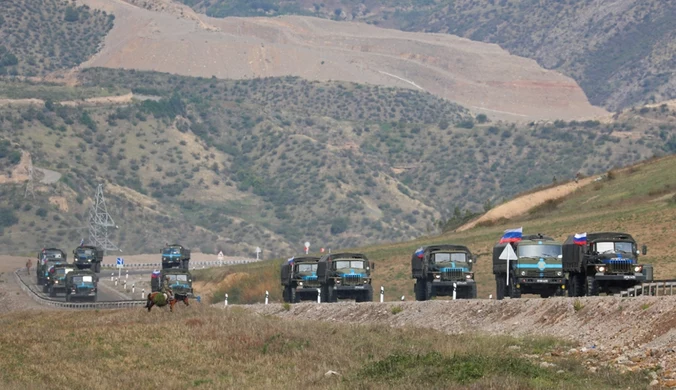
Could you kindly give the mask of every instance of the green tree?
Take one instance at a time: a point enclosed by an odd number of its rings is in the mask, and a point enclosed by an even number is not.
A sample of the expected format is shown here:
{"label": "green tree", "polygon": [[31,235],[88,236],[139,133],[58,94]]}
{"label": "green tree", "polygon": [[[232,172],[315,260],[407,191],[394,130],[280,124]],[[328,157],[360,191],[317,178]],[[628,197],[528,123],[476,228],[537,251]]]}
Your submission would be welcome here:
{"label": "green tree", "polygon": [[4,208],[0,208],[0,227],[9,227],[15,225],[19,220],[17,216],[15,214],[13,209],[2,207]]}

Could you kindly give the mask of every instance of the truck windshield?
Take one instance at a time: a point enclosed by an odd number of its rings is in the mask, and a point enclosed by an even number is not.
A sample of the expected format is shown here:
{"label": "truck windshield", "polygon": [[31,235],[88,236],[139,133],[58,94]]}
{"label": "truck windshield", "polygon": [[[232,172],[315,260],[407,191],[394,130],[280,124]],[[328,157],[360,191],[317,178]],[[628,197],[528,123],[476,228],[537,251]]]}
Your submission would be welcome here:
{"label": "truck windshield", "polygon": [[78,248],[77,253],[79,256],[92,256],[94,253],[95,252],[91,249],[79,249]]}
{"label": "truck windshield", "polygon": [[59,276],[64,276],[68,273],[73,271],[73,269],[71,268],[59,268],[57,269],[56,270],[56,274]]}
{"label": "truck windshield", "polygon": [[186,281],[188,280],[188,276],[186,275],[168,275],[170,281]]}
{"label": "truck windshield", "polygon": [[43,257],[45,257],[49,259],[61,259],[62,257],[62,256],[61,252],[57,251],[47,251],[43,252]]}
{"label": "truck windshield", "polygon": [[298,267],[298,272],[316,272],[318,264],[299,264]]}
{"label": "truck windshield", "polygon": [[634,253],[634,243],[630,242],[596,242],[596,251],[599,253],[611,252],[618,253],[616,252]]}
{"label": "truck windshield", "polygon": [[562,249],[561,245],[556,245],[551,244],[547,245],[518,245],[518,258],[527,257],[559,257],[562,253]]}
{"label": "truck windshield", "polygon": [[180,254],[180,248],[165,248],[163,254],[167,255],[174,254]]}
{"label": "truck windshield", "polygon": [[362,261],[356,261],[338,260],[340,261],[335,261],[335,266],[337,270],[340,269],[350,269],[348,268],[357,269],[363,269],[364,267],[364,262]]}
{"label": "truck windshield", "polygon": [[92,276],[76,276],[72,278],[72,280],[73,284],[79,287],[93,287],[94,285]]}
{"label": "truck windshield", "polygon": [[467,262],[467,257],[466,253],[434,253],[434,262],[437,263],[460,262]]}

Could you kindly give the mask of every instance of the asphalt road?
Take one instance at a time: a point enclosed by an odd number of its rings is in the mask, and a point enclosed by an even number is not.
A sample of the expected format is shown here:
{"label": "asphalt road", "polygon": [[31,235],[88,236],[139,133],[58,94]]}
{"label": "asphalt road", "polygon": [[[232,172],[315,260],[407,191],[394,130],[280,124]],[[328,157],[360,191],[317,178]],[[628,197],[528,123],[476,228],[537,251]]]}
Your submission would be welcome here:
{"label": "asphalt road", "polygon": [[[129,300],[129,297],[104,284],[99,281],[98,288],[97,300],[101,302],[106,301],[112,301]],[[48,294],[42,293],[42,286],[37,285],[35,270],[33,268],[29,277],[24,270],[20,271],[19,275],[22,280],[28,284],[31,289],[43,297],[51,299],[54,299],[65,302],[65,295],[62,293],[58,293],[56,298],[50,298]],[[103,272],[99,276],[101,279],[107,275]],[[134,271],[141,273],[145,272],[150,273],[150,271]]]}

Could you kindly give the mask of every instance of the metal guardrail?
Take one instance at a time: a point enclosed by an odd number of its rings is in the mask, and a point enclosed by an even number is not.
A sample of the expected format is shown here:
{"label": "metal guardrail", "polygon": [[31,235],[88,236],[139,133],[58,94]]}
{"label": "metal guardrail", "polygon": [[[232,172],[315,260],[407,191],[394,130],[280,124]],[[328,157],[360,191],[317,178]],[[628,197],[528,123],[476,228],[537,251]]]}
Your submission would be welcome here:
{"label": "metal guardrail", "polygon": [[24,291],[35,301],[40,304],[52,307],[74,309],[111,309],[126,308],[142,306],[146,304],[146,300],[124,300],[116,301],[94,302],[65,302],[43,297],[36,292],[19,276],[18,272],[24,269],[22,268],[14,272],[15,279],[23,291]]}
{"label": "metal guardrail", "polygon": [[614,295],[618,297],[635,297],[640,295],[647,296],[667,296],[674,295],[674,287],[676,287],[676,280],[658,280],[654,281],[642,283],[636,286],[623,291]]}
{"label": "metal guardrail", "polygon": [[[190,267],[199,266],[211,267],[218,266],[225,266],[241,264],[246,264],[260,261],[261,260],[249,259],[243,259],[241,260],[215,261],[208,261],[196,262],[190,261]],[[161,262],[154,262],[152,263],[124,264],[124,268],[161,268]],[[117,264],[107,263],[102,263],[101,266],[103,268],[117,268]]]}

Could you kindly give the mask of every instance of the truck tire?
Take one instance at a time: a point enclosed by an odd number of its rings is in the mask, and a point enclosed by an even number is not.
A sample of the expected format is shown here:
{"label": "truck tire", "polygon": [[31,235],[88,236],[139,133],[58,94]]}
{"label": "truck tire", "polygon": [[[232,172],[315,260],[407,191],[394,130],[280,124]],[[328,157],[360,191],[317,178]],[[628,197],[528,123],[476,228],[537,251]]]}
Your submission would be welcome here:
{"label": "truck tire", "polygon": [[295,288],[294,287],[290,287],[289,295],[289,299],[290,303],[297,303],[299,302],[299,298]]}
{"label": "truck tire", "polygon": [[71,297],[70,294],[67,293],[65,298],[66,302],[70,302],[71,301]]}
{"label": "truck tire", "polygon": [[283,290],[283,302],[288,303],[290,303],[290,288],[289,286],[285,286]]}
{"label": "truck tire", "polygon": [[501,274],[498,274],[494,277],[496,277],[496,299],[499,300],[503,300],[505,296],[506,286],[505,276]]}
{"label": "truck tire", "polygon": [[426,281],[425,284],[425,296],[426,300],[430,300],[433,296],[433,288],[432,281]]}
{"label": "truck tire", "polygon": [[185,270],[189,270],[189,260],[182,260],[181,264],[181,268]]}
{"label": "truck tire", "polygon": [[331,285],[327,287],[327,302],[332,303],[334,303],[338,301],[336,292],[334,286]]}
{"label": "truck tire", "polygon": [[471,284],[470,290],[469,288],[467,299],[476,299],[478,294],[477,293],[477,288],[476,284],[472,285]]}
{"label": "truck tire", "polygon": [[586,279],[586,283],[587,291],[586,295],[589,296],[598,296],[599,294],[599,288],[598,283],[594,277],[590,276],[589,275]]}
{"label": "truck tire", "polygon": [[586,292],[585,289],[585,279],[584,274],[578,273],[570,273],[570,280],[569,297],[577,297],[584,296]]}
{"label": "truck tire", "polygon": [[98,262],[96,263],[95,264],[95,268],[94,272],[96,273],[100,273],[101,271],[101,264],[102,263]]}
{"label": "truck tire", "polygon": [[423,280],[421,279],[416,279],[416,284],[415,282],[414,289],[415,297],[416,301],[424,301],[426,300],[425,291],[425,284]]}
{"label": "truck tire", "polygon": [[54,288],[52,287],[54,286],[50,286],[49,289],[49,296],[52,297],[56,297],[56,292]]}
{"label": "truck tire", "polygon": [[44,284],[43,287],[43,293],[47,294],[49,291],[49,286],[46,284]]}

